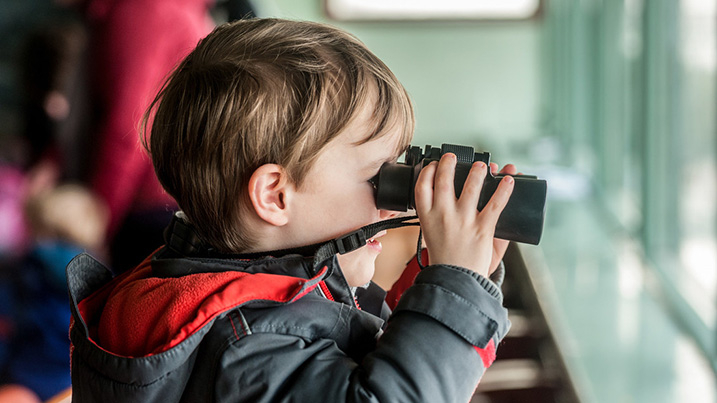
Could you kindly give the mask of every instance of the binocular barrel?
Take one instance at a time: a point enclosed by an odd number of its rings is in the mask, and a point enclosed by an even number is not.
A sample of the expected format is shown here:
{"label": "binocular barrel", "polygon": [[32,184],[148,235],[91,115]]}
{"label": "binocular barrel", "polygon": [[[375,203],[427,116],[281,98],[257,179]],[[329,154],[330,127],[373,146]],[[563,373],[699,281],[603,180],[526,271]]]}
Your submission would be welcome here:
{"label": "binocular barrel", "polygon": [[[377,208],[396,211],[404,211],[415,208],[414,188],[421,169],[447,152],[459,153],[454,182],[456,197],[460,196],[473,161],[483,160],[488,165],[490,155],[486,153],[474,153],[472,147],[444,144],[439,154],[437,149],[426,146],[426,151],[423,155],[417,147],[411,147],[405,163],[387,163],[382,166],[378,174],[372,181],[376,189]],[[515,180],[513,192],[496,225],[495,236],[502,239],[537,245],[542,235],[544,221],[547,190],[547,182],[534,176],[524,175],[512,175]],[[491,198],[504,175],[494,175],[488,171],[485,178],[477,209],[482,210]]]}

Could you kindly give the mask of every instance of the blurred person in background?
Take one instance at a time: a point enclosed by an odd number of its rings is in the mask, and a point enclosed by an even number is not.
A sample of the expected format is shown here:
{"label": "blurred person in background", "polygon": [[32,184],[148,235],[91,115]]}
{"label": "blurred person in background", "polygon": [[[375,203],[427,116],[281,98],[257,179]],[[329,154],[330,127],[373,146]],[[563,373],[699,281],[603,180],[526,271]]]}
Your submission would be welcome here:
{"label": "blurred person in background", "polygon": [[94,113],[93,152],[86,157],[91,161],[90,180],[91,188],[102,198],[109,208],[110,218],[108,233],[113,272],[118,273],[138,263],[152,251],[163,244],[162,233],[176,208],[176,203],[159,185],[150,161],[140,146],[138,130],[139,120],[150,101],[158,91],[163,80],[178,62],[195,47],[200,38],[208,34],[214,25],[208,13],[214,0],[55,0],[61,5],[79,7],[85,17],[89,32],[89,65]]}
{"label": "blurred person in background", "polygon": [[87,142],[90,125],[86,71],[87,32],[82,24],[73,18],[55,18],[30,29],[22,40],[16,59],[21,100],[21,132],[15,142],[3,146],[19,150],[14,158],[3,159],[0,165],[0,220],[3,224],[0,233],[0,402],[33,402],[47,399],[70,387],[68,330],[70,317],[64,268],[73,256],[84,251],[90,251],[102,260],[106,258],[104,242],[108,221],[108,212],[104,204],[85,187],[57,184],[87,180]]}
{"label": "blurred person in background", "polygon": [[0,230],[0,261],[5,261],[23,254],[27,245],[26,224],[21,210],[26,198],[54,187],[60,180],[82,180],[83,165],[88,126],[86,91],[83,78],[84,54],[86,47],[86,35],[82,26],[74,21],[60,20],[32,29],[23,42],[18,60],[19,81],[22,95],[22,134],[12,145],[7,144],[3,147],[20,149],[19,157],[0,161],[0,220],[3,224]]}
{"label": "blurred person in background", "polygon": [[104,237],[108,222],[108,211],[99,199],[83,186],[71,184],[64,184],[55,188],[43,191],[29,198],[25,210],[32,238],[31,246],[24,257],[0,279],[0,286],[6,303],[0,311],[0,319],[7,325],[6,336],[0,339],[0,344],[7,352],[0,365],[0,402],[16,401],[21,396],[27,400],[33,394],[40,400],[46,400],[71,386],[68,330],[70,319],[65,272],[65,267],[73,257],[85,250],[101,257],[104,252]]}

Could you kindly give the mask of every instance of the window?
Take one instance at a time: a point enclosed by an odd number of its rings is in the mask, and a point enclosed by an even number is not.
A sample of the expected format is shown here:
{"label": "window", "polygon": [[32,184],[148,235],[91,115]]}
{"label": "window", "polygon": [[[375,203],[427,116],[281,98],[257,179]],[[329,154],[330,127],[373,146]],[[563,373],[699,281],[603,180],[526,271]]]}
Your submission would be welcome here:
{"label": "window", "polygon": [[399,20],[414,19],[525,19],[533,17],[538,11],[540,7],[540,0],[445,0],[441,1],[425,0],[325,0],[326,12],[333,18],[341,20],[365,20],[388,19]]}
{"label": "window", "polygon": [[717,121],[717,99],[715,70],[717,66],[717,7],[714,2],[698,0],[670,1],[607,0],[582,2],[556,1],[551,3],[545,18],[544,51],[547,83],[544,94],[546,131],[556,137],[567,149],[573,167],[590,175],[593,179],[603,204],[627,232],[640,241],[663,300],[675,319],[692,335],[717,369]]}

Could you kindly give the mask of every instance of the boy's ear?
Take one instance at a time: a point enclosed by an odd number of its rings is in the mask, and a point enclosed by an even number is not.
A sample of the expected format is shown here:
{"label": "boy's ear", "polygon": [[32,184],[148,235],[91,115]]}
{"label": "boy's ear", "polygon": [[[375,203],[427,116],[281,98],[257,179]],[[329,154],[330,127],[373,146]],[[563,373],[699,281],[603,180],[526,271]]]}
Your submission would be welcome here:
{"label": "boy's ear", "polygon": [[265,164],[256,169],[250,178],[248,186],[248,193],[252,204],[258,216],[266,222],[276,226],[282,226],[288,223],[289,215],[288,216],[287,198],[288,194],[293,190],[293,185],[289,180],[284,168],[276,164]]}

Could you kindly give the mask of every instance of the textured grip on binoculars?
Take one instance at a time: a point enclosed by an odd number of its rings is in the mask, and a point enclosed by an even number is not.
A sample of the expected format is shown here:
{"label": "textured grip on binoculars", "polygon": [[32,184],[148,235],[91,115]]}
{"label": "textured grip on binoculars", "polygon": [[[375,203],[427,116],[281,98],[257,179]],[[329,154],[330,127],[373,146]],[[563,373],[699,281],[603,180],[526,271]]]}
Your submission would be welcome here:
{"label": "textured grip on binoculars", "polygon": [[456,155],[458,163],[463,163],[472,164],[474,156],[473,148],[467,146],[448,144],[443,144],[441,147],[441,155],[444,155],[446,153],[452,153]]}

